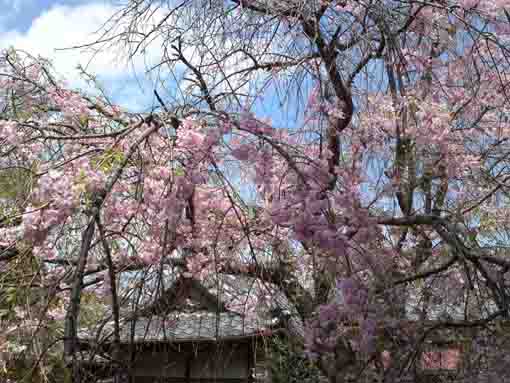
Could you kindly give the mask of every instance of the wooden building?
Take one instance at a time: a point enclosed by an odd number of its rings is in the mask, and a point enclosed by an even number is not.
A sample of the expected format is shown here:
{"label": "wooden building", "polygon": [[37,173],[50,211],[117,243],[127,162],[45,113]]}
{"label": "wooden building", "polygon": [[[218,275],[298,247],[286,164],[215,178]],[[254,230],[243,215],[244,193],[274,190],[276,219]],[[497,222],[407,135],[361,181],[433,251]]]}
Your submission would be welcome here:
{"label": "wooden building", "polygon": [[[272,307],[260,303],[254,312],[242,312],[241,306],[233,310],[232,301],[241,302],[259,293],[254,289],[260,289],[256,280],[223,275],[220,287],[181,276],[158,300],[132,314],[124,315],[121,325],[121,339],[122,381],[133,383],[175,382],[180,383],[207,383],[211,382],[236,383],[270,380],[270,370],[265,359],[265,339],[281,330],[282,321],[271,313],[288,310],[290,306],[284,296],[273,290]],[[90,381],[108,381],[114,372],[111,361],[113,325],[112,321],[81,331],[79,335],[82,365]],[[274,305],[279,305],[276,311]]]}
{"label": "wooden building", "polygon": [[[304,334],[303,325],[291,304],[277,288],[252,278],[221,274],[213,279],[200,282],[191,278],[179,277],[156,299],[132,312],[124,313],[121,325],[120,373],[123,382],[136,383],[214,383],[271,382],[267,338],[283,332]],[[411,355],[415,362],[411,370],[404,364],[398,381],[419,383],[483,381],[484,372],[496,369],[500,362],[483,349],[483,342],[493,343],[503,340],[502,334],[509,334],[507,325],[503,331],[491,328],[503,326],[501,321],[485,326],[467,325],[466,307],[454,301],[427,304],[426,315],[421,319],[424,299],[418,294],[418,290],[412,290],[407,296],[402,314],[401,325],[409,329],[409,338],[398,340],[403,348],[411,347]],[[80,332],[81,357],[83,368],[90,377],[87,382],[112,381],[112,342],[113,324],[109,321]],[[482,320],[496,309],[488,300],[483,312],[471,312],[470,319]],[[270,299],[255,305],[242,303],[264,294],[270,294]],[[439,322],[451,324],[435,329]],[[251,312],[243,311],[249,307],[257,309]],[[510,338],[502,347],[510,347]],[[395,356],[388,352],[389,362]],[[359,375],[353,382],[360,383]],[[394,338],[388,343],[394,347]],[[415,342],[423,336],[423,341]]]}

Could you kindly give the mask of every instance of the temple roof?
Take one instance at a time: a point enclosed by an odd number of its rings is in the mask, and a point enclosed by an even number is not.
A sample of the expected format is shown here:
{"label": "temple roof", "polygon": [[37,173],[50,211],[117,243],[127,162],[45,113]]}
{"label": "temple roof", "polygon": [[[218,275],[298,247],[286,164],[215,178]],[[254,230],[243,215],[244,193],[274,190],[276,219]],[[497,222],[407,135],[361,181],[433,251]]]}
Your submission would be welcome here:
{"label": "temple roof", "polygon": [[[225,274],[218,278],[201,281],[190,278],[177,278],[159,298],[147,303],[136,312],[123,312],[120,328],[121,343],[164,342],[190,342],[232,340],[259,336],[288,325],[283,323],[283,318],[289,318],[292,326],[296,331],[303,332],[303,325],[297,318],[295,309],[282,292],[275,286],[253,278]],[[104,322],[80,331],[78,336],[82,342],[110,342],[113,338],[113,321],[110,317]]]}

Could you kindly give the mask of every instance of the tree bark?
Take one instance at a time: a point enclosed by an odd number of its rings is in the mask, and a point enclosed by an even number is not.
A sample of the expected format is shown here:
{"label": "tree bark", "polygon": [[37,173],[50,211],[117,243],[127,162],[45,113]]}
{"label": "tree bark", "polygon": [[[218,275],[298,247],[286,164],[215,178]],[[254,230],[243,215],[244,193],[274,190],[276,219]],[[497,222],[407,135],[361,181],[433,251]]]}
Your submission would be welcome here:
{"label": "tree bark", "polygon": [[88,255],[91,245],[95,230],[95,220],[91,218],[86,229],[82,236],[81,248],[76,271],[73,279],[73,283],[71,292],[70,303],[66,314],[64,327],[64,357],[67,363],[71,363],[73,383],[82,383],[82,378],[79,361],[76,360],[77,344],[77,340],[78,320],[80,308],[83,278],[86,267]]}

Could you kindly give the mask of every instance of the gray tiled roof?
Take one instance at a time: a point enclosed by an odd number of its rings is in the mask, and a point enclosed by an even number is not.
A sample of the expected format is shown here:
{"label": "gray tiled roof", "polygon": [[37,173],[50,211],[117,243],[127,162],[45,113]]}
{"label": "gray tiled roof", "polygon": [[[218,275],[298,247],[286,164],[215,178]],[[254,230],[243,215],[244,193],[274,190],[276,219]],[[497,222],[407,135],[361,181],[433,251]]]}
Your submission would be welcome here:
{"label": "gray tiled roof", "polygon": [[[166,340],[171,341],[196,340],[216,340],[220,338],[251,336],[261,331],[271,325],[271,323],[262,323],[255,318],[251,319],[243,317],[237,314],[228,312],[218,313],[203,311],[199,312],[185,313],[172,313],[164,317],[159,317],[139,318],[134,322],[135,330],[135,342],[146,341],[162,341]],[[129,341],[132,323],[130,321],[121,332],[122,340]]]}
{"label": "gray tiled roof", "polygon": [[[242,301],[249,296],[259,296],[263,294],[270,297],[269,304],[265,303],[258,304],[254,311],[244,313],[242,309],[236,311],[208,310],[190,303],[180,311],[171,311],[167,313],[144,312],[136,316],[124,315],[121,325],[121,341],[127,343],[131,342],[132,327],[134,324],[134,342],[159,342],[214,341],[229,338],[238,338],[255,336],[271,328],[275,329],[282,325],[278,318],[274,316],[275,309],[290,318],[287,324],[294,332],[303,333],[303,325],[296,317],[295,309],[282,292],[273,285],[269,285],[253,278],[228,275],[221,275],[220,279],[215,281],[204,281],[200,283],[214,296],[218,295],[220,301],[227,303],[234,300]],[[82,340],[99,341],[111,340],[113,332],[113,322],[109,321],[103,328],[89,328],[80,332],[79,336]],[[101,334],[96,337],[99,329]]]}
{"label": "gray tiled roof", "polygon": [[[135,320],[124,320],[121,325],[121,341],[127,343],[132,341],[136,343],[165,341],[172,342],[195,341],[214,341],[229,338],[238,338],[254,336],[278,323],[274,320],[263,320],[256,318],[244,317],[238,314],[230,312],[217,313],[206,311],[199,311],[190,313],[178,312],[170,313],[164,317],[160,316],[140,317]],[[99,342],[111,339],[113,332],[113,322],[108,322],[103,328],[98,339]],[[79,337],[83,340],[95,340],[97,331],[91,328],[80,332]],[[132,326],[134,326],[134,338],[131,339]]]}
{"label": "gray tiled roof", "polygon": [[[434,321],[447,318],[454,321],[471,320],[478,320],[486,318],[498,311],[498,308],[494,300],[489,297],[482,298],[473,294],[467,298],[463,294],[458,296],[449,293],[447,289],[438,292],[437,289],[427,288],[408,289],[406,300],[406,317],[410,320],[419,320],[423,314],[424,309],[426,314],[425,319]],[[429,297],[428,302],[425,298],[426,293],[441,297],[440,301],[435,301]]]}

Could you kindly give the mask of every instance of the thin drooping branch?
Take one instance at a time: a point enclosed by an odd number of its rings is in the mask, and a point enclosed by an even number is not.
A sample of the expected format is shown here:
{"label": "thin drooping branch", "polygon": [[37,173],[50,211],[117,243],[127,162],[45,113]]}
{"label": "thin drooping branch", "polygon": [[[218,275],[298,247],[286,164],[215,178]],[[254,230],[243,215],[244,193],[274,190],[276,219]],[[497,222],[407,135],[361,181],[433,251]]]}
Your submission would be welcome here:
{"label": "thin drooping branch", "polygon": [[427,278],[431,276],[448,270],[459,260],[459,256],[453,256],[446,262],[441,265],[436,267],[416,274],[405,278],[400,279],[392,283],[396,286]]}

